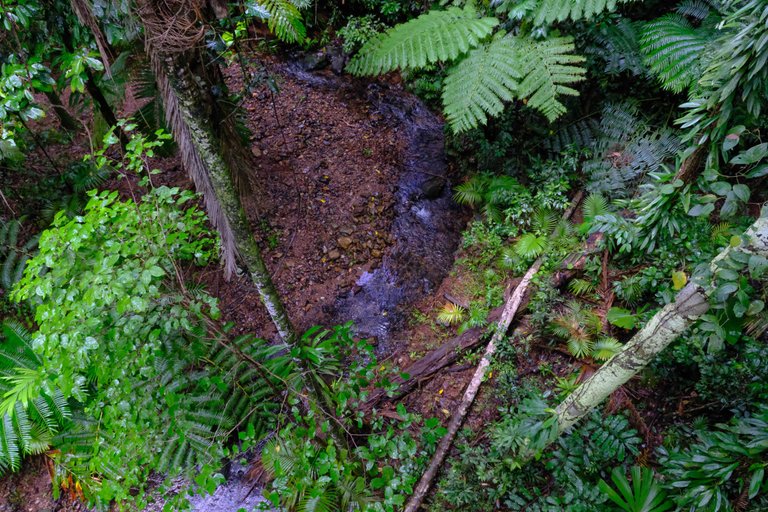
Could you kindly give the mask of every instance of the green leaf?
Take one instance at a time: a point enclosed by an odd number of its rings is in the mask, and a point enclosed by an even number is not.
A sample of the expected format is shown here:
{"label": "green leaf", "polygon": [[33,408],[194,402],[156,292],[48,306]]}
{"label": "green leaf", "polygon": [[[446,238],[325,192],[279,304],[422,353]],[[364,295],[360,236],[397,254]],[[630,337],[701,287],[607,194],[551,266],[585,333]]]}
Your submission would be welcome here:
{"label": "green leaf", "polygon": [[731,185],[727,182],[721,181],[711,183],[710,187],[712,191],[716,194],[720,196],[724,196],[731,191]]}
{"label": "green leaf", "polygon": [[743,184],[738,184],[733,186],[733,192],[736,197],[741,201],[747,203],[750,197],[751,192],[749,187]]}
{"label": "green leaf", "polygon": [[738,285],[733,283],[724,283],[716,288],[713,294],[716,301],[720,303],[724,303],[728,298],[731,295],[738,290]]}
{"label": "green leaf", "polygon": [[673,290],[680,290],[687,284],[688,278],[686,273],[682,271],[676,271],[672,273]]}
{"label": "green leaf", "polygon": [[766,470],[762,467],[753,473],[750,483],[748,491],[748,498],[752,499],[756,497],[760,491],[764,476]]}
{"label": "green leaf", "polygon": [[731,159],[728,163],[735,165],[748,165],[756,163],[764,158],[768,155],[768,143],[762,143],[740,153]]}
{"label": "green leaf", "polygon": [[613,307],[608,311],[606,319],[612,324],[623,329],[630,329],[634,328],[637,322],[637,316],[631,313],[631,311],[617,307]]}
{"label": "green leaf", "polygon": [[712,203],[705,204],[699,204],[695,205],[688,211],[688,215],[694,217],[708,216],[714,211],[715,205]]}
{"label": "green leaf", "polygon": [[752,254],[749,258],[748,265],[749,272],[752,277],[756,279],[761,277],[768,269],[768,259],[760,255],[756,254]]}
{"label": "green leaf", "polygon": [[768,175],[768,164],[763,164],[758,166],[746,173],[745,177],[750,179],[762,177]]}

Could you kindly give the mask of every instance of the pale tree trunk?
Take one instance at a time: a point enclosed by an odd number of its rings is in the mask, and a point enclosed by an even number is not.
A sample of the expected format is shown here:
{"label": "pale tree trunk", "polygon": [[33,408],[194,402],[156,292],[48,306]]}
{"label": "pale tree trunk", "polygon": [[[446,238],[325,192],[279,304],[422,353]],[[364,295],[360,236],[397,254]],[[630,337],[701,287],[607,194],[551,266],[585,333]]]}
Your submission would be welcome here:
{"label": "pale tree trunk", "polygon": [[[624,347],[567,397],[556,409],[559,429],[561,433],[575,424],[610,395],[648,365],[653,359],[709,309],[708,293],[701,285],[691,282],[679,293],[675,301],[662,308]],[[727,257],[732,250],[768,257],[768,216],[762,216],[745,233],[746,242],[735,248],[729,246],[713,260],[712,267],[714,271],[717,262]]]}

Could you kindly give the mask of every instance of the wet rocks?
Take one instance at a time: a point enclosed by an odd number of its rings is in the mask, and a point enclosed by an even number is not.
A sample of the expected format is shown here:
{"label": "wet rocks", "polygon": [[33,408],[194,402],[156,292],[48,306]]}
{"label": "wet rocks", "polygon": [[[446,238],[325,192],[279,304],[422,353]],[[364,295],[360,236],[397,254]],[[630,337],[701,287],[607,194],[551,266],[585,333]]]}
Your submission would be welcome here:
{"label": "wet rocks", "polygon": [[439,176],[431,176],[420,184],[419,189],[421,197],[425,199],[432,200],[441,197],[446,183],[446,179]]}

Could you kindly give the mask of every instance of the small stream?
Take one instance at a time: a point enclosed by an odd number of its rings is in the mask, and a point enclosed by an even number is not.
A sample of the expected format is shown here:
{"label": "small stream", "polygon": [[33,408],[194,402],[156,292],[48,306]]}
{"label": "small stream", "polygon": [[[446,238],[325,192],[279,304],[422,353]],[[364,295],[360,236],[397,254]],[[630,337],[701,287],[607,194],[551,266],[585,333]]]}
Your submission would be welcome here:
{"label": "small stream", "polygon": [[[451,268],[463,225],[463,216],[451,198],[451,186],[448,180],[444,151],[443,123],[413,95],[382,84],[369,84],[366,90],[368,100],[389,125],[396,129],[405,141],[403,168],[400,175],[395,200],[395,216],[391,227],[395,242],[385,253],[380,266],[360,276],[356,288],[336,300],[334,317],[337,324],[353,320],[357,336],[377,339],[376,350],[379,355],[394,353],[398,344],[398,335],[405,323],[409,306],[434,290]],[[211,496],[197,496],[191,499],[192,509],[199,512],[235,512],[242,508],[251,511],[263,500],[260,489],[244,478],[245,466],[232,467],[228,481]],[[340,88],[361,85],[341,77],[322,75],[306,71],[297,63],[284,64],[282,71],[312,87]]]}
{"label": "small stream", "polygon": [[[357,336],[376,340],[376,350],[379,355],[393,353],[397,347],[397,339],[407,317],[408,307],[436,289],[451,268],[463,225],[463,217],[453,201],[444,153],[443,123],[418,98],[401,90],[382,84],[368,84],[366,91],[368,101],[384,119],[404,140],[404,156],[395,199],[395,216],[392,227],[395,243],[384,255],[380,266],[360,276],[356,287],[346,295],[337,298],[334,317],[337,324],[353,320]],[[350,87],[350,81],[339,77],[320,75],[305,71],[297,64],[287,64],[284,71],[314,87]]]}

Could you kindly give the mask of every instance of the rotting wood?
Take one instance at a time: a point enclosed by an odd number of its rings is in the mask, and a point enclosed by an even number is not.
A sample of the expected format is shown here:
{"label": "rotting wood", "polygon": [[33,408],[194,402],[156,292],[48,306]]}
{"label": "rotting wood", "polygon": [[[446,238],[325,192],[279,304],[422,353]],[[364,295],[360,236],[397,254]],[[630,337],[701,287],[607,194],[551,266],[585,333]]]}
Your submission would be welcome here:
{"label": "rotting wood", "polygon": [[[406,504],[403,512],[416,512],[419,508],[430,489],[436,475],[442,465],[446,455],[474,400],[484,379],[497,345],[502,341],[527,294],[528,287],[542,265],[544,257],[540,255],[530,267],[505,304],[500,318],[496,326],[494,333],[476,370],[466,390],[457,410],[453,414],[446,433],[440,441],[427,469],[423,474],[412,495]],[[584,192],[579,192],[568,209],[563,216],[567,220],[581,201]]]}

